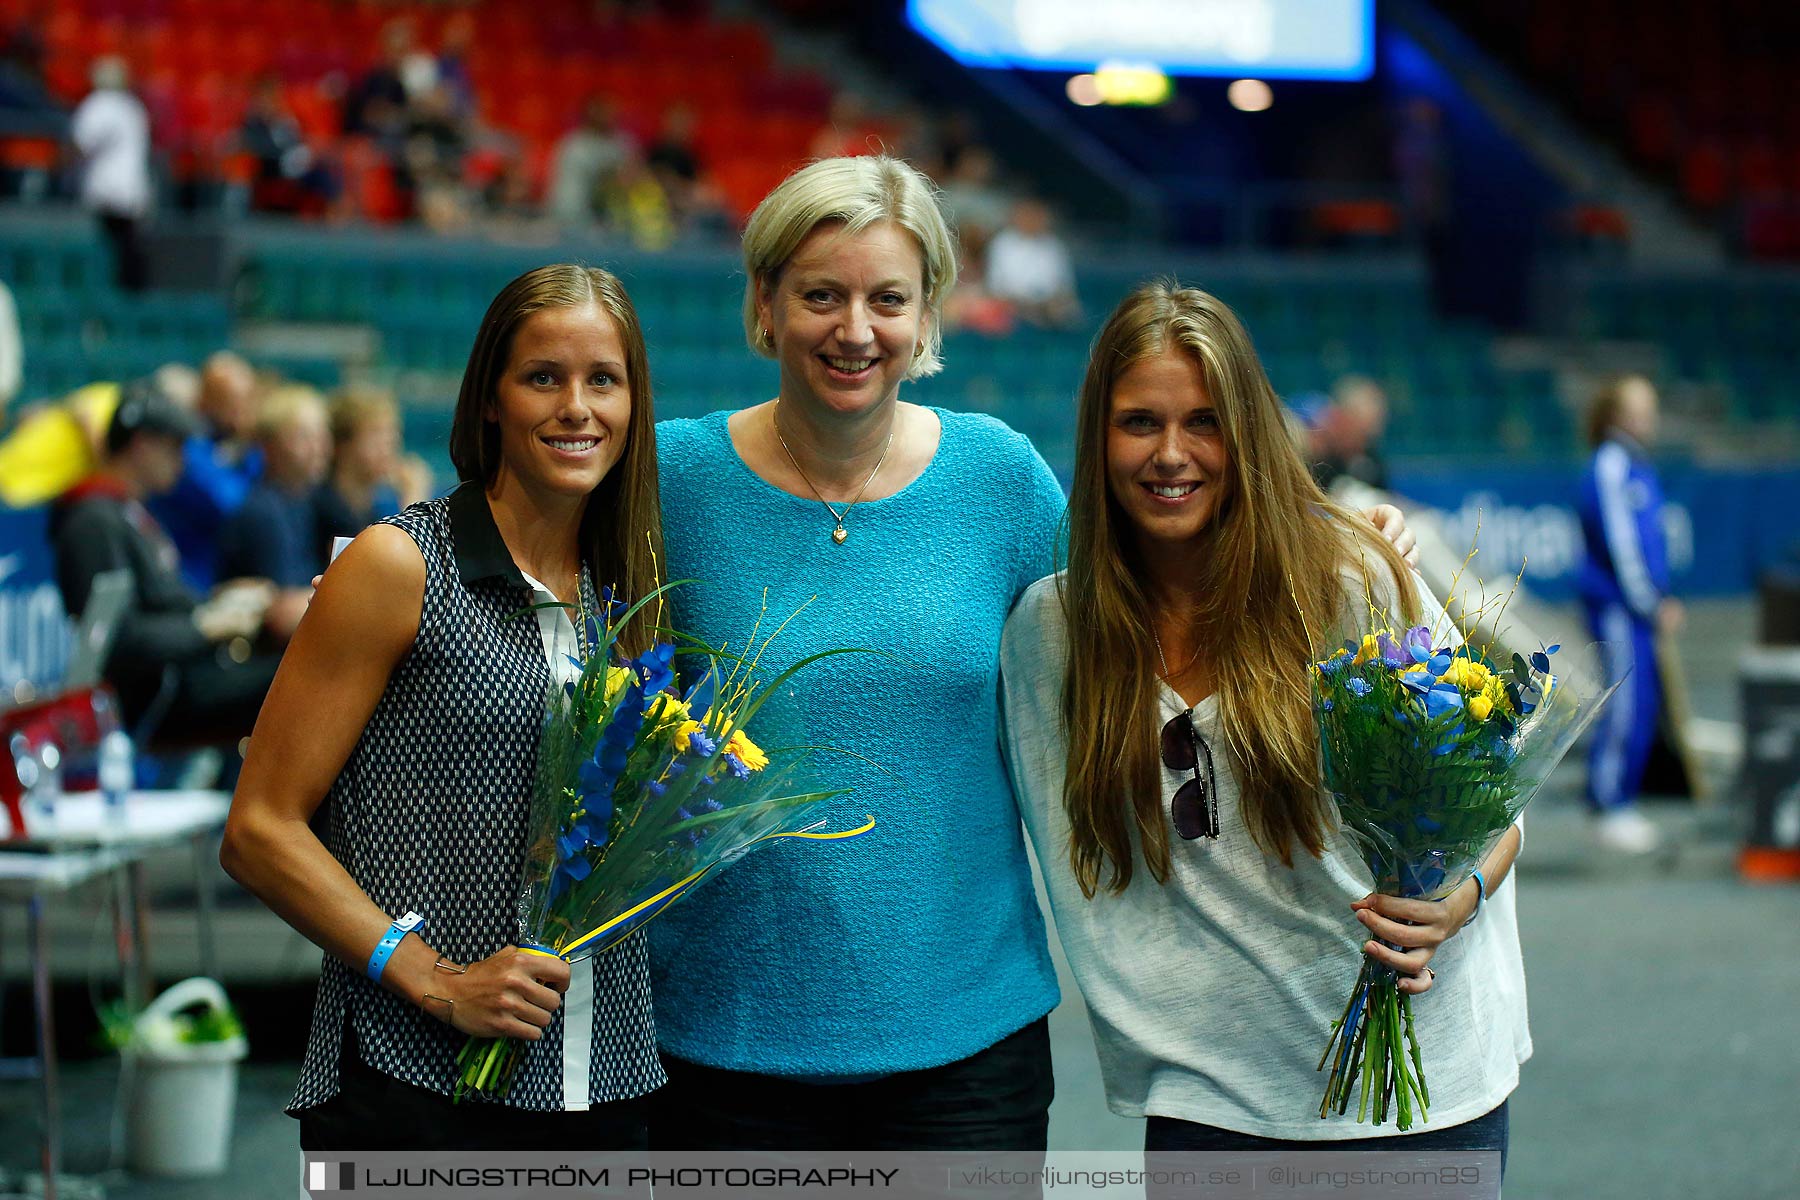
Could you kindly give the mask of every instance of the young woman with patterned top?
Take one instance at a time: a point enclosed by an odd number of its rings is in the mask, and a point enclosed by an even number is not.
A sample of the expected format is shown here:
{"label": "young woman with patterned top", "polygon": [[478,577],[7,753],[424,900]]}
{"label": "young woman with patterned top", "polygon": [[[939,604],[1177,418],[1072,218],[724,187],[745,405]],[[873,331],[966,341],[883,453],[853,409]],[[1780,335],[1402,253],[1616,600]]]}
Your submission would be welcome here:
{"label": "young woman with patterned top", "polygon": [[[1485,863],[1486,904],[1474,879],[1437,904],[1370,894],[1359,856],[1338,835],[1320,784],[1308,673],[1314,648],[1366,623],[1370,596],[1396,619],[1421,615],[1449,635],[1440,610],[1391,547],[1320,492],[1286,434],[1280,408],[1243,327],[1225,304],[1198,290],[1151,283],[1126,296],[1097,337],[1081,392],[1067,572],[1033,585],[1007,624],[1001,655],[1006,756],[1063,943],[1089,1008],[1111,1109],[1145,1118],[1147,1150],[1254,1150],[1305,1147],[1506,1150],[1506,1101],[1530,1048],[1512,887],[1503,887],[1521,836],[1509,830]],[[1430,1121],[1406,1135],[1317,1115],[1325,1077],[1313,1070],[1359,952],[1396,969],[1415,1006],[1433,1102]]]}
{"label": "young woman with patterned top", "polygon": [[[602,270],[561,264],[530,271],[500,291],[477,332],[452,424],[451,455],[463,484],[447,497],[416,505],[365,530],[326,573],[285,657],[255,728],[227,828],[221,861],[234,876],[325,952],[311,1036],[293,1102],[304,1150],[632,1148],[645,1143],[641,1096],[662,1082],[651,1021],[645,946],[640,937],[577,967],[514,946],[518,881],[544,700],[579,641],[580,613],[596,610],[596,586],[616,585],[631,596],[651,591],[660,532],[653,411],[642,328],[620,282]],[[503,1103],[451,1104],[454,1060],[468,1035],[521,1037],[532,1044]],[[642,649],[652,636],[642,620],[625,641]]]}

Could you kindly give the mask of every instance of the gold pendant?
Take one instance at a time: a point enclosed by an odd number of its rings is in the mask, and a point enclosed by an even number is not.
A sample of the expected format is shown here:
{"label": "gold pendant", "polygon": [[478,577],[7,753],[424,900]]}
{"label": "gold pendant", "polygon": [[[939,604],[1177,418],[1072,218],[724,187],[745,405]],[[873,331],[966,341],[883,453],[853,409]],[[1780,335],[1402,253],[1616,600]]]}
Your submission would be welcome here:
{"label": "gold pendant", "polygon": [[846,529],[840,524],[833,530],[832,537],[835,543],[840,544],[844,543],[848,535]]}

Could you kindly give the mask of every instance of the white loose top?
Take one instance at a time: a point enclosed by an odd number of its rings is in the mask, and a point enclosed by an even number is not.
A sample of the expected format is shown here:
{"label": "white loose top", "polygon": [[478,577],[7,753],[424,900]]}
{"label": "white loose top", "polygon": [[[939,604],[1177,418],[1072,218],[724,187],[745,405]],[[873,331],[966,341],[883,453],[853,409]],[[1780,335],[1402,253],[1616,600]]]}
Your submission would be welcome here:
{"label": "white loose top", "polygon": [[[1001,656],[1005,747],[1016,794],[1046,883],[1057,929],[1090,1013],[1110,1108],[1124,1117],[1163,1116],[1269,1138],[1327,1141],[1398,1133],[1391,1124],[1379,1128],[1345,1117],[1318,1118],[1327,1075],[1315,1069],[1358,975],[1366,932],[1348,906],[1373,890],[1369,874],[1348,842],[1329,838],[1322,859],[1296,850],[1292,869],[1257,848],[1241,820],[1238,768],[1220,733],[1216,700],[1209,698],[1194,708],[1194,723],[1213,750],[1221,835],[1185,842],[1171,831],[1171,874],[1159,885],[1139,858],[1125,892],[1084,897],[1068,864],[1069,824],[1063,802],[1066,750],[1059,713],[1067,650],[1056,576],[1027,590],[1005,627]],[[1432,1103],[1429,1124],[1415,1124],[1412,1132],[1449,1127],[1484,1115],[1507,1098],[1531,1049],[1511,876],[1484,903],[1477,921],[1444,944],[1434,958],[1435,986],[1411,1001]],[[1159,724],[1184,711],[1179,695],[1162,687]],[[1193,775],[1162,768],[1165,798]],[[1429,618],[1442,612],[1421,590]]]}

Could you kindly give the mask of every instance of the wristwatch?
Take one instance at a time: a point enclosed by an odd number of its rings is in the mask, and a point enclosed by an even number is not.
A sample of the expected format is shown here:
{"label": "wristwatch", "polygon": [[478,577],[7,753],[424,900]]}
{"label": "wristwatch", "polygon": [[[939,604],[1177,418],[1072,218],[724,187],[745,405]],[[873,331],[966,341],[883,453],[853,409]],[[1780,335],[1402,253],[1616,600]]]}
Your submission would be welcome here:
{"label": "wristwatch", "polygon": [[415,912],[410,912],[393,921],[372,952],[366,968],[366,975],[373,981],[379,982],[386,965],[394,951],[406,935],[422,929],[425,924],[425,917]]}

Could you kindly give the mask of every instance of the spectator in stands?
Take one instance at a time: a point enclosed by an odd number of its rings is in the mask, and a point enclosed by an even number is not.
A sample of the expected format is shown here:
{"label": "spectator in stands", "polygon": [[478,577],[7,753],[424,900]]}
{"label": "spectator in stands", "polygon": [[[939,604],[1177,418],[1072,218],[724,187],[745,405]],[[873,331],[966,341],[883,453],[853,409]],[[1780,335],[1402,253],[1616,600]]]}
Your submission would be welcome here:
{"label": "spectator in stands", "polygon": [[1319,413],[1314,430],[1313,473],[1321,488],[1329,491],[1338,478],[1345,477],[1384,491],[1389,487],[1387,470],[1378,445],[1387,423],[1388,409],[1385,393],[1375,381],[1359,374],[1342,377],[1334,387],[1332,401]]}
{"label": "spectator in stands", "polygon": [[262,454],[251,442],[256,420],[258,395],[256,374],[246,360],[231,351],[219,351],[208,358],[202,369],[198,412],[204,423],[185,448],[185,468],[175,489],[151,502],[150,508],[180,551],[182,576],[195,591],[206,592],[219,580],[217,539],[224,522],[239,508],[262,472]]}
{"label": "spectator in stands", "polygon": [[580,123],[561,140],[556,149],[548,200],[551,215],[563,226],[578,228],[594,224],[607,189],[613,184],[615,176],[638,154],[631,138],[617,127],[612,104],[596,96],[586,102]]}
{"label": "spectator in stands", "polygon": [[391,151],[396,151],[403,139],[409,96],[403,76],[412,47],[412,27],[404,18],[389,23],[382,32],[382,60],[351,88],[344,105],[344,130],[347,134],[368,136]]}
{"label": "spectator in stands", "polygon": [[453,13],[445,22],[436,59],[436,83],[447,89],[455,112],[465,121],[474,117],[476,108],[474,85],[469,66],[470,48],[474,40],[476,29],[472,14],[464,10]]}
{"label": "spectator in stands", "polygon": [[84,386],[58,401],[27,408],[0,443],[0,501],[17,509],[49,502],[94,471],[100,459],[107,429],[118,401],[119,387],[116,383],[104,382]]}
{"label": "spectator in stands", "polygon": [[1067,246],[1054,230],[1052,212],[1043,202],[1029,198],[1018,201],[1013,207],[1009,224],[995,235],[988,248],[986,266],[987,287],[991,294],[1013,304],[1021,320],[1048,328],[1068,328],[1081,320],[1072,262]]}
{"label": "spectator in stands", "polygon": [[993,155],[985,146],[971,145],[962,149],[943,189],[944,204],[955,223],[960,239],[967,245],[973,237],[985,245],[1007,222],[1011,202],[996,183],[996,165]]}
{"label": "spectator in stands", "polygon": [[812,156],[820,159],[843,156],[849,157],[882,153],[881,131],[868,115],[866,104],[860,94],[848,89],[841,89],[832,97],[826,122],[814,133],[811,145]]}
{"label": "spectator in stands", "polygon": [[702,177],[694,145],[697,121],[694,111],[688,104],[676,103],[665,112],[660,134],[647,153],[645,161],[668,198],[676,224],[685,229],[722,233],[733,226],[724,197]]}
{"label": "spectator in stands", "polygon": [[292,384],[273,389],[263,400],[257,426],[257,438],[265,463],[262,477],[220,532],[219,547],[221,577],[266,579],[278,589],[266,623],[277,641],[287,641],[305,611],[313,578],[324,570],[317,525],[316,493],[330,468],[331,442],[325,403],[315,390],[304,385]]}
{"label": "spectator in stands", "polygon": [[252,206],[258,210],[316,216],[325,212],[340,191],[338,181],[328,166],[314,155],[298,122],[286,106],[279,76],[269,75],[258,80],[238,138],[243,150],[257,159],[257,176],[253,187]]}
{"label": "spectator in stands", "polygon": [[1656,635],[1674,633],[1684,621],[1681,604],[1671,596],[1667,549],[1661,524],[1662,492],[1648,454],[1656,439],[1659,420],[1658,395],[1649,380],[1632,374],[1604,386],[1589,405],[1587,431],[1594,453],[1581,482],[1579,506],[1587,555],[1578,585],[1594,635],[1602,644],[1607,680],[1622,685],[1598,720],[1590,749],[1586,799],[1595,818],[1595,837],[1604,848],[1629,853],[1648,853],[1659,845],[1658,831],[1636,806],[1637,793],[1657,731],[1662,701]]}
{"label": "spectator in stands", "polygon": [[72,118],[71,138],[83,162],[81,193],[82,204],[96,216],[114,251],[117,283],[123,289],[137,292],[149,285],[149,265],[141,230],[151,208],[150,123],[146,108],[128,86],[128,72],[123,58],[107,56],[95,59],[91,71],[93,90],[78,106]]}
{"label": "spectator in stands", "polygon": [[118,691],[127,721],[140,733],[185,741],[233,740],[248,734],[274,672],[275,659],[249,654],[248,643],[260,629],[269,596],[266,586],[234,586],[202,604],[179,578],[176,551],[143,502],[172,488],[183,471],[183,444],[197,433],[195,418],[144,382],[127,387],[110,422],[100,470],[65,493],[52,511],[50,524],[59,584],[67,611],[78,618],[85,608],[97,575],[120,568],[130,573],[134,591],[105,667],[105,677]]}
{"label": "spectator in stands", "polygon": [[372,523],[431,497],[431,472],[417,456],[403,456],[400,413],[390,393],[373,387],[351,387],[339,392],[331,407],[332,463],[329,477],[316,493],[317,527],[320,557],[328,559],[333,538],[355,536]]}

